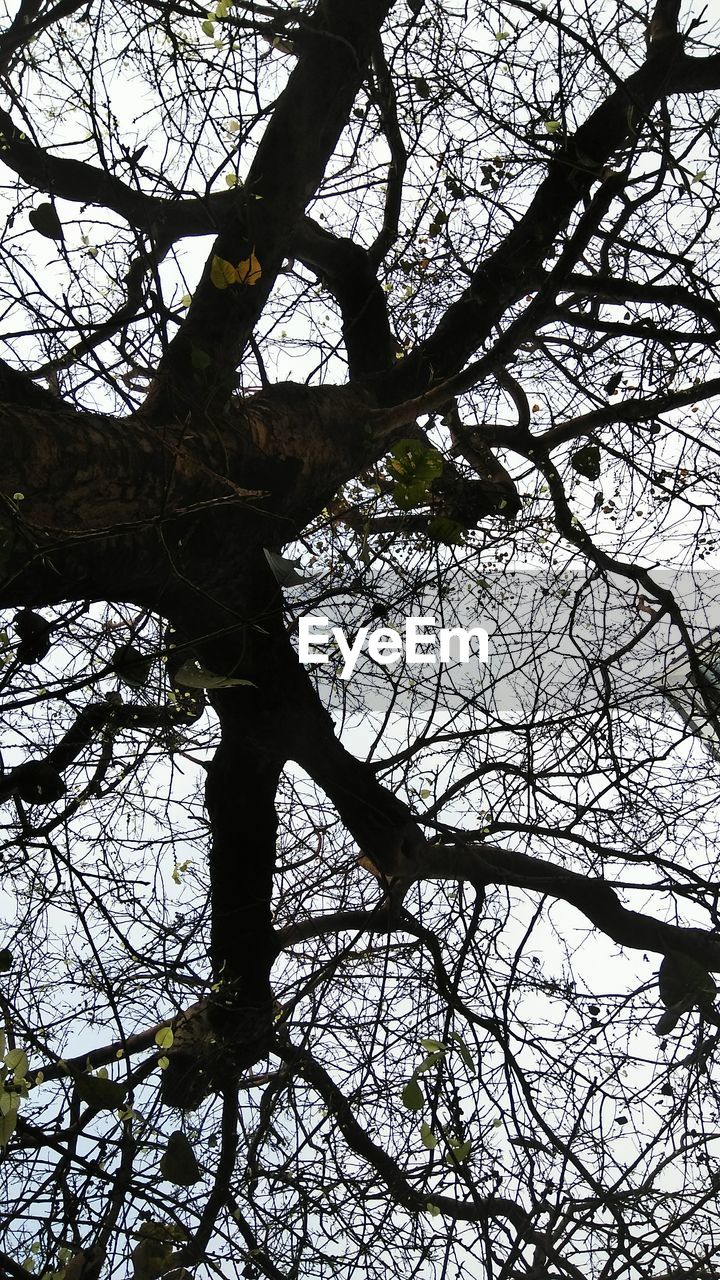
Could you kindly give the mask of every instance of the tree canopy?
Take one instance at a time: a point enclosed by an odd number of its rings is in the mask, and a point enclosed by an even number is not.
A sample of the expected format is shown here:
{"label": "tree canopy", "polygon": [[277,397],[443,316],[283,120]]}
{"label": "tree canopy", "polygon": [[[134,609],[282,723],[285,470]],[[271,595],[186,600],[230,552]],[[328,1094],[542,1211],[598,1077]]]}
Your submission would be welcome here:
{"label": "tree canopy", "polygon": [[[283,0],[279,1],[19,0],[0,33],[0,186],[4,216],[0,270],[0,668],[2,824],[0,1146],[3,1188],[0,1276],[80,1280],[231,1277],[486,1277],[493,1280],[709,1280],[719,1274],[718,936],[718,428],[720,23],[698,0],[660,0],[647,11],[625,0]],[[409,618],[487,630],[489,653],[423,663],[391,650]],[[349,676],[338,637],[319,665],[300,660],[306,618],[369,640]]]}

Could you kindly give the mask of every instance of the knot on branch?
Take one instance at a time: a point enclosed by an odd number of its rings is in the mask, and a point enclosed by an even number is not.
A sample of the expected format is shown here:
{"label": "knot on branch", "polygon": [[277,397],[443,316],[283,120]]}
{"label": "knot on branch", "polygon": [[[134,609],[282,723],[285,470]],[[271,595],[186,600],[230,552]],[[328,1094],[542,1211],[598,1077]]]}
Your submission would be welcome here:
{"label": "knot on branch", "polygon": [[272,1042],[273,1028],[272,1004],[269,1000],[261,1005],[235,1005],[224,1001],[220,994],[216,1000],[202,1000],[178,1015],[172,1026],[174,1040],[167,1052],[168,1064],[163,1073],[160,1092],[161,1102],[166,1106],[195,1111],[208,1095],[232,1086],[241,1072],[267,1056]]}

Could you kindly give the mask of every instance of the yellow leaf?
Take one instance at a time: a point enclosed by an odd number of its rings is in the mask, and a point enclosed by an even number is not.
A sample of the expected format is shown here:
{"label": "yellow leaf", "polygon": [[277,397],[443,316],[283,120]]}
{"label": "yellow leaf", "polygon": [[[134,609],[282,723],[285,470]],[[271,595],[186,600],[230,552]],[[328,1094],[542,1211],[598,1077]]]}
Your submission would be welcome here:
{"label": "yellow leaf", "polygon": [[237,281],[237,270],[230,262],[214,254],[211,264],[211,281],[214,286],[220,289],[226,288]]}
{"label": "yellow leaf", "polygon": [[211,267],[211,281],[215,287],[222,289],[234,284],[245,284],[251,287],[258,282],[262,274],[261,264],[253,251],[248,259],[242,260],[235,266],[228,261],[216,255],[212,258]]}
{"label": "yellow leaf", "polygon": [[260,263],[253,250],[248,260],[241,261],[238,265],[237,270],[238,282],[246,284],[250,286],[254,285],[261,279],[262,271]]}

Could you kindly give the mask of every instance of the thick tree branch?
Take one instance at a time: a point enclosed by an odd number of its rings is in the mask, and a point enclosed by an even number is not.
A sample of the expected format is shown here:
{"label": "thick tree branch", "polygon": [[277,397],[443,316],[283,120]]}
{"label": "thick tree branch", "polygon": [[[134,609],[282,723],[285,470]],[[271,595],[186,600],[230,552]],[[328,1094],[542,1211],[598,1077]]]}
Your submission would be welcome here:
{"label": "thick tree branch", "polygon": [[566,228],[576,205],[600,179],[604,168],[615,154],[637,137],[638,131],[655,104],[668,93],[687,91],[680,71],[684,58],[680,44],[669,39],[654,46],[644,65],[606,98],[562,148],[562,154],[551,163],[547,177],[540,185],[525,215],[473,275],[470,287],[460,300],[450,306],[434,333],[391,372],[377,381],[379,396],[386,405],[408,399],[439,380],[452,376],[487,339],[507,308],[532,286],[532,279],[559,234]]}
{"label": "thick tree branch", "polygon": [[292,238],[293,252],[307,266],[315,270],[334,297],[341,311],[343,336],[346,346],[350,378],[356,378],[388,368],[392,364],[396,345],[391,332],[387,307],[387,298],[378,281],[369,252],[350,239],[333,235],[306,216],[300,222]]}
{"label": "thick tree branch", "polygon": [[666,285],[611,277],[602,274],[590,275],[571,274],[566,281],[567,291],[585,298],[602,299],[616,303],[638,302],[669,309],[678,308],[691,312],[708,323],[712,334],[720,332],[720,308],[712,299],[700,296],[678,285]]}
{"label": "thick tree branch", "polygon": [[[683,388],[650,398],[629,397],[558,424],[532,438],[531,448],[536,447],[542,451],[551,450],[581,435],[590,433],[602,427],[616,423],[651,423],[663,415],[689,405],[720,396],[720,378],[706,380],[702,385]],[[500,444],[505,437],[505,428],[490,429],[487,437],[491,442]]]}
{"label": "thick tree branch", "polygon": [[13,61],[13,55],[36,39],[44,31],[62,19],[71,15],[84,6],[87,0],[62,0],[44,14],[40,12],[43,0],[22,0],[13,21],[0,36],[0,74],[6,74]]}
{"label": "thick tree branch", "polygon": [[378,38],[373,55],[373,67],[376,83],[375,97],[380,113],[381,126],[390,151],[391,158],[389,166],[382,227],[369,251],[370,262],[377,267],[397,239],[402,205],[403,183],[407,162],[407,153],[397,117],[397,103],[392,74],[385,57],[382,41]]}
{"label": "thick tree branch", "polygon": [[436,879],[466,879],[476,883],[501,884],[527,889],[568,903],[576,908],[602,932],[621,946],[664,953],[671,949],[684,951],[711,970],[720,971],[720,942],[714,936],[699,929],[672,925],[624,907],[616,890],[606,881],[568,870],[544,860],[488,844],[473,845],[427,843],[409,856],[400,855],[383,868],[387,875],[399,875],[409,880]]}
{"label": "thick tree branch", "polygon": [[[339,486],[376,458],[377,447],[364,429],[369,405],[364,393],[351,387],[314,389],[284,383],[232,407],[232,412],[203,433],[181,423],[161,428],[134,417],[122,420],[70,411],[52,401],[52,412],[8,404],[0,409],[4,446],[0,459],[0,530],[2,534],[4,579],[0,600],[4,605],[53,603],[61,599],[109,598],[131,600],[171,616],[173,600],[197,594],[207,612],[209,604],[227,627],[246,615],[237,613],[248,578],[269,578],[261,549],[286,543],[330,501]],[[207,546],[223,546],[223,556],[208,563]]]}
{"label": "thick tree branch", "polygon": [[[237,365],[292,242],[292,235],[321,180],[366,73],[372,46],[393,0],[367,0],[359,7],[354,0],[322,0],[316,9],[312,35],[307,31],[298,46],[300,55],[255,153],[244,188],[237,193],[234,213],[217,238],[184,323],[161,360],[148,406],[156,420],[167,420],[191,410],[206,411],[224,407],[234,389]],[[212,263],[215,258],[234,264],[258,262],[254,283],[240,282],[219,289],[212,281]],[[198,350],[211,361],[205,368],[198,368]]]}

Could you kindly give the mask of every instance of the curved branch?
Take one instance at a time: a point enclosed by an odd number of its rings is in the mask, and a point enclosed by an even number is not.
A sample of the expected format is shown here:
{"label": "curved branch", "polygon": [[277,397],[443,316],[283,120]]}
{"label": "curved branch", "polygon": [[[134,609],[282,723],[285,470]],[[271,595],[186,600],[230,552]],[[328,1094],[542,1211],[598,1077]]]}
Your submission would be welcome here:
{"label": "curved branch", "polygon": [[349,1103],[330,1075],[308,1052],[286,1043],[277,1046],[276,1053],[316,1089],[331,1112],[348,1146],[370,1164],[385,1184],[390,1194],[396,1202],[413,1212],[425,1212],[429,1203],[438,1207],[443,1214],[455,1220],[474,1222],[486,1222],[496,1219],[504,1219],[512,1223],[525,1237],[528,1233],[530,1215],[518,1202],[501,1197],[474,1197],[472,1203],[464,1203],[448,1196],[415,1191],[398,1165],[386,1151],[372,1140],[356,1119]]}
{"label": "curved branch", "polygon": [[348,238],[333,235],[309,217],[303,217],[291,238],[293,253],[307,266],[316,271],[335,299],[341,311],[350,377],[355,378],[390,367],[393,361],[395,344],[390,327],[386,295],[378,282],[370,252]]}
{"label": "curved branch", "polygon": [[[671,93],[687,91],[688,86],[683,80],[683,68],[688,61],[678,40],[666,40],[652,46],[646,62],[601,103],[562,148],[562,154],[553,162],[523,217],[473,275],[470,287],[447,311],[433,334],[390,373],[377,381],[378,393],[385,404],[397,403],[419,394],[434,382],[451,377],[488,338],[506,309],[532,287],[533,277],[559,234],[565,229],[577,204],[603,176],[604,167],[623,146],[635,139],[641,123],[660,99]],[[513,352],[504,351],[505,359]]]}
{"label": "curved branch", "polygon": [[403,183],[407,162],[407,153],[398,122],[396,96],[391,72],[386,60],[382,42],[378,38],[373,55],[373,65],[376,81],[375,99],[379,109],[381,127],[388,145],[391,157],[387,178],[383,225],[369,251],[370,260],[374,268],[378,266],[397,239],[403,192]]}
{"label": "curved branch", "polygon": [[[306,30],[298,42],[299,58],[280,96],[250,166],[245,187],[237,193],[233,214],[216,239],[185,320],[159,362],[158,375],[148,400],[148,412],[163,421],[197,410],[223,409],[235,388],[236,368],[291,245],[293,232],[318,186],[349,115],[355,96],[366,74],[372,46],[393,0],[367,0],[360,6],[353,0],[326,0],[317,10],[312,32]],[[256,262],[253,276],[219,289],[212,281],[212,263],[217,258],[232,264]],[[192,359],[193,348],[210,358],[202,370]]]}
{"label": "curved branch", "polygon": [[711,970],[720,971],[720,941],[713,935],[697,928],[672,925],[624,907],[615,888],[607,881],[568,870],[551,862],[489,844],[470,845],[428,843],[410,858],[401,856],[385,868],[386,873],[402,876],[409,880],[434,879],[466,879],[474,883],[501,884],[530,890],[566,902],[577,909],[596,927],[618,944],[628,948],[665,953],[669,950],[683,951]]}

